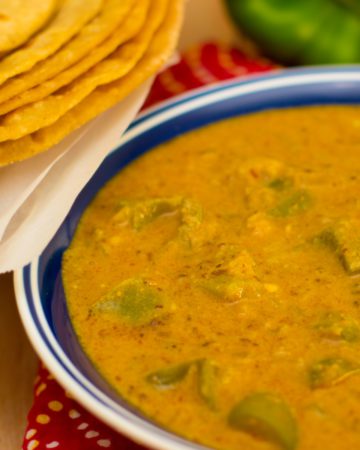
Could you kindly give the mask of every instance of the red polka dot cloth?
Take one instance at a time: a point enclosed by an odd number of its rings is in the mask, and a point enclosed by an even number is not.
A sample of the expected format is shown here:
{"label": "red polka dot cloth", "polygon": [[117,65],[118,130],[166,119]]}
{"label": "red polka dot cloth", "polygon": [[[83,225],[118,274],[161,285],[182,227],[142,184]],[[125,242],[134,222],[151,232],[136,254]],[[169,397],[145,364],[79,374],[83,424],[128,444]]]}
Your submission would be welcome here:
{"label": "red polka dot cloth", "polygon": [[[22,450],[47,450],[51,449],[66,450],[99,450],[103,449],[122,450],[144,450],[144,448],[117,433],[94,417],[84,409],[64,391],[42,364],[34,387],[34,403],[28,415],[28,423],[23,442]],[[236,48],[212,43],[208,43],[195,47],[184,53],[178,63],[166,70],[157,77],[144,107],[195,88],[221,81],[256,73],[266,72],[276,67],[268,61],[260,59],[251,59]]]}

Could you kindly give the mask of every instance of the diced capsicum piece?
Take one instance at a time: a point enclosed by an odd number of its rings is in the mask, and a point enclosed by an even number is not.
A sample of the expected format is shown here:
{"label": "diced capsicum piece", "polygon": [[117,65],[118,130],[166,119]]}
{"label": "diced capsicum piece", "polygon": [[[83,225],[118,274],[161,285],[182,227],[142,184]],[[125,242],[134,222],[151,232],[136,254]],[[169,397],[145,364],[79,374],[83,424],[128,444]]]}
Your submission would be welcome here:
{"label": "diced capsicum piece", "polygon": [[241,299],[244,293],[246,282],[235,277],[228,275],[218,275],[201,281],[199,284],[204,290],[216,298],[225,302],[235,302]]}
{"label": "diced capsicum piece", "polygon": [[313,240],[314,243],[323,245],[324,246],[333,251],[337,251],[338,250],[338,246],[339,244],[335,233],[333,229],[329,228],[320,232]]}
{"label": "diced capsicum piece", "polygon": [[292,187],[293,185],[293,179],[289,177],[285,176],[281,177],[278,177],[271,180],[267,185],[270,188],[276,191],[283,191],[288,189]]}
{"label": "diced capsicum piece", "polygon": [[279,202],[276,206],[269,210],[269,214],[274,217],[287,217],[299,214],[305,211],[310,207],[312,203],[312,199],[308,191],[304,190],[299,190],[290,194],[285,198]]}
{"label": "diced capsicum piece", "polygon": [[191,238],[191,231],[202,223],[203,214],[202,207],[196,202],[190,199],[179,197],[171,197],[169,198],[151,198],[142,200],[126,201],[121,202],[119,211],[114,215],[113,220],[119,223],[128,223],[135,231],[140,231],[159,217],[166,214],[178,212],[180,217],[179,236],[187,240]]}
{"label": "diced capsicum piece", "polygon": [[340,258],[347,272],[352,275],[360,272],[360,222],[356,221],[346,221],[344,220],[338,224],[335,230],[335,235],[338,242],[338,250]]}
{"label": "diced capsicum piece", "polygon": [[174,197],[172,198],[152,198],[148,199],[122,202],[120,206],[121,208],[115,217],[117,221],[122,222],[128,221],[132,228],[139,231],[145,226],[149,224],[162,215],[174,212],[177,210],[183,201],[181,197]]}
{"label": "diced capsicum piece", "polygon": [[95,305],[92,310],[98,312],[107,313],[119,317],[129,323],[135,325],[142,325],[149,322],[163,313],[164,302],[162,296],[157,289],[142,278],[131,278],[120,283],[117,287],[107,294],[99,301]]}
{"label": "diced capsicum piece", "polygon": [[132,225],[135,230],[141,230],[145,226],[149,224],[162,215],[170,213],[175,212],[179,205],[181,199],[175,198],[157,198],[146,200],[137,204],[134,210],[132,220]]}
{"label": "diced capsicum piece", "polygon": [[319,332],[322,337],[333,340],[342,340],[350,343],[352,342],[356,342],[360,340],[360,326],[353,318],[345,316],[341,314],[337,313],[328,313],[315,325],[315,329]]}
{"label": "diced capsicum piece", "polygon": [[245,297],[249,298],[261,296],[262,288],[261,283],[254,278],[247,279],[245,278],[239,277],[226,273],[223,274],[210,276],[209,278],[204,279],[197,283],[202,289],[220,301],[227,303],[233,303],[238,301]]}
{"label": "diced capsicum piece", "polygon": [[293,450],[297,447],[298,435],[297,424],[287,404],[280,398],[274,394],[258,392],[250,395],[246,397],[233,407],[229,415],[228,420],[230,426],[260,439],[271,442],[286,450]]}
{"label": "diced capsicum piece", "polygon": [[151,373],[147,375],[146,380],[151,384],[156,387],[161,388],[168,388],[174,386],[185,378],[193,362],[189,362],[164,368]]}
{"label": "diced capsicum piece", "polygon": [[197,382],[199,393],[201,397],[210,409],[216,409],[215,390],[218,369],[214,363],[207,359],[200,359],[168,367],[152,372],[146,376],[146,381],[155,387],[160,388],[171,388],[183,380],[189,372],[190,368],[194,366],[196,369]]}
{"label": "diced capsicum piece", "polygon": [[198,362],[199,379],[198,380],[199,391],[200,395],[210,409],[216,409],[215,390],[218,369],[213,362],[207,359],[203,359]]}
{"label": "diced capsicum piece", "polygon": [[309,386],[313,389],[329,387],[337,384],[354,374],[360,372],[360,366],[346,359],[339,357],[332,358],[327,358],[319,361],[312,365],[309,370]]}
{"label": "diced capsicum piece", "polygon": [[360,272],[360,222],[355,220],[344,220],[339,222],[332,227],[325,230],[315,237],[315,242],[318,242],[326,246],[335,253],[337,254],[345,269],[350,275],[354,275]]}

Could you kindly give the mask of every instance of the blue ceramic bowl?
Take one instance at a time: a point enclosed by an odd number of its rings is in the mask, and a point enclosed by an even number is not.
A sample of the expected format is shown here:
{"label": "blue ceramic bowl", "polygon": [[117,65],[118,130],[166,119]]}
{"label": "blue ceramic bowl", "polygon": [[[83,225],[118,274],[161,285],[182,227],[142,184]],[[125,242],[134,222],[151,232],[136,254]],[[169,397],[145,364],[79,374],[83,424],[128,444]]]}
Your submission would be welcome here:
{"label": "blue ceramic bowl", "polygon": [[121,145],[110,154],[78,197],[70,212],[57,232],[39,258],[15,274],[15,284],[18,307],[25,327],[35,349],[54,376],[83,406],[115,429],[148,446],[158,449],[169,450],[199,449],[205,448],[189,442],[161,428],[140,414],[117,395],[95,369],[82,350],[76,338],[68,315],[61,278],[61,260],[63,252],[69,245],[80,217],[92,198],[105,183],[134,158],[159,144],[185,132],[222,119],[267,109],[319,104],[349,104],[360,103],[360,66],[331,68],[288,70],[267,75],[218,85],[207,89],[202,89],[163,104],[141,115],[131,126],[122,139]]}

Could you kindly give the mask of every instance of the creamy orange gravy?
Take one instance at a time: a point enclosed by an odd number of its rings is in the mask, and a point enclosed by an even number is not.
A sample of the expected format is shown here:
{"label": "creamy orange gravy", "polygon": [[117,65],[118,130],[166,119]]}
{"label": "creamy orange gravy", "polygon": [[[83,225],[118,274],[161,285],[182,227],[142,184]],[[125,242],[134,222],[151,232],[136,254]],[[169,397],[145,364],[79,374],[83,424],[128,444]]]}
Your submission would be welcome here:
{"label": "creamy orange gravy", "polygon": [[360,448],[360,278],[356,277],[360,269],[360,112],[357,107],[333,106],[264,112],[217,123],[179,137],[147,153],[124,169],[102,189],[83,215],[73,240],[63,259],[63,279],[72,322],[86,353],[104,376],[124,398],[165,428],[211,448],[231,450],[293,450],[344,450]]}

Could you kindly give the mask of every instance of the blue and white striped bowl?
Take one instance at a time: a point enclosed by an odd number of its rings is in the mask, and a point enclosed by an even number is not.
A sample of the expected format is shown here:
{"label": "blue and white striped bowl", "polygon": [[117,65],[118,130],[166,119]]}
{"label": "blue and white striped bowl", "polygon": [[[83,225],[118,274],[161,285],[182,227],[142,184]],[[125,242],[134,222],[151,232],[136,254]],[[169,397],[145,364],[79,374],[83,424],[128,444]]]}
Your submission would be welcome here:
{"label": "blue and white striped bowl", "polygon": [[161,428],[143,416],[118,396],[94,368],[82,350],[77,340],[68,316],[61,276],[61,260],[63,251],[69,244],[80,217],[88,204],[101,187],[130,161],[153,147],[182,133],[222,119],[266,109],[318,104],[360,104],[360,66],[287,70],[264,76],[252,77],[245,80],[226,83],[205,89],[198,90],[149,110],[137,118],[123,137],[119,146],[106,159],[81,193],[59,229],[40,257],[15,274],[15,287],[18,306],[25,329],[36,351],[57,380],[86,408],[113,428],[150,447],[165,450],[201,449],[205,448],[189,442]]}

